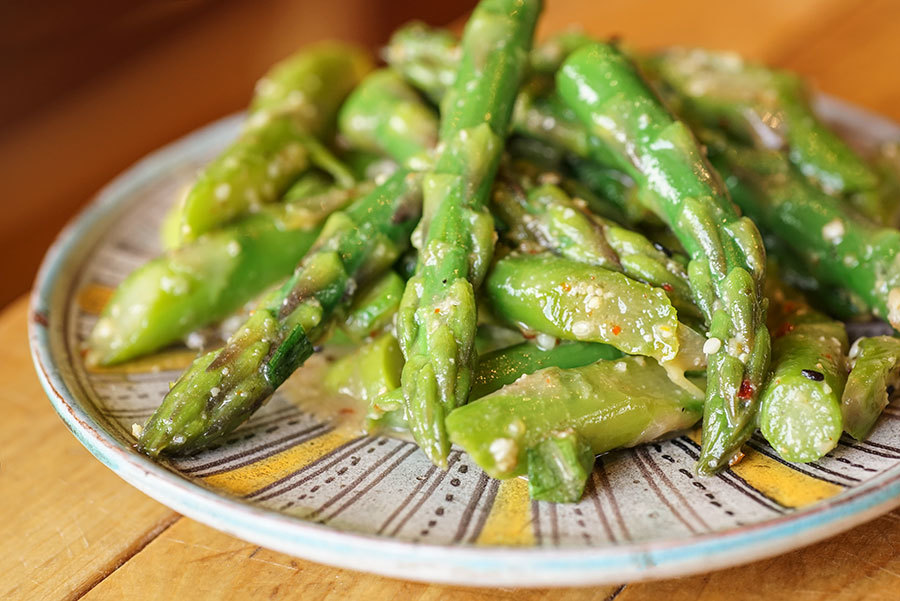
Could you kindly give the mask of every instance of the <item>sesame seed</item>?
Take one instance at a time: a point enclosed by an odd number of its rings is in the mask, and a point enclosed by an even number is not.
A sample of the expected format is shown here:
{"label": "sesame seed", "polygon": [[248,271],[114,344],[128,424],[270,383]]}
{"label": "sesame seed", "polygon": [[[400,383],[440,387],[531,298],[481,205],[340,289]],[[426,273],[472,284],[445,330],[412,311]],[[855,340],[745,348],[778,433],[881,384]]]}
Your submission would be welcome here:
{"label": "sesame seed", "polygon": [[214,191],[214,195],[218,200],[223,201],[229,197],[231,193],[231,186],[227,183],[222,183],[217,186]]}

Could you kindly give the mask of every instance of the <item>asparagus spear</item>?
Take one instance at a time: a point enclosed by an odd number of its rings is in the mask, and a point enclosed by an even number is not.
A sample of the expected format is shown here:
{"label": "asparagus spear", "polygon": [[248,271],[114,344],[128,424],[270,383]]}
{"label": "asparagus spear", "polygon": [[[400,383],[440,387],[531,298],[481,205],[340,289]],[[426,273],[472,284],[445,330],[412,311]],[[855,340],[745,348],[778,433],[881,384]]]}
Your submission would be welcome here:
{"label": "asparagus spear", "polygon": [[[514,132],[537,139],[581,156],[598,155],[604,151],[605,145],[582,126],[572,110],[554,93],[552,76],[554,69],[568,53],[591,41],[589,37],[578,34],[563,35],[551,39],[532,53],[531,59],[532,73],[523,83],[516,99],[511,126]],[[418,22],[398,30],[391,39],[386,56],[390,65],[437,103],[441,103],[454,83],[460,52],[453,35],[442,29],[430,29]]]}
{"label": "asparagus spear", "polygon": [[[198,328],[226,317],[278,280],[287,276],[312,245],[321,230],[321,223],[332,212],[348,202],[353,193],[349,190],[334,188],[288,203],[279,203],[217,231],[209,233],[191,243],[172,250],[135,270],[120,284],[99,318],[88,338],[88,363],[107,365],[122,362],[160,349],[179,340]],[[309,193],[314,189],[304,186]]]}
{"label": "asparagus spear", "polygon": [[842,431],[841,397],[847,377],[845,358],[847,347],[847,336],[843,324],[811,309],[795,294],[770,282],[770,321],[774,335],[772,347],[772,375],[760,395],[760,430],[779,455],[788,461],[807,462],[818,460],[837,445]]}
{"label": "asparagus spear", "polygon": [[470,400],[475,400],[493,392],[525,375],[530,374],[547,367],[558,367],[564,369],[584,366],[603,360],[617,359],[624,354],[610,345],[600,343],[576,341],[564,341],[549,349],[542,349],[532,342],[525,342],[484,354],[479,359],[470,394]]}
{"label": "asparagus spear", "polygon": [[436,144],[438,132],[432,110],[423,103],[416,92],[396,72],[386,69],[381,69],[370,74],[350,95],[339,112],[339,128],[344,137],[356,148],[388,155],[401,164],[414,168],[421,168],[429,162],[428,157],[422,155],[422,149],[430,149]]}
{"label": "asparagus spear", "polygon": [[571,429],[551,435],[527,450],[526,454],[529,495],[532,499],[559,503],[576,502],[582,497],[585,485],[593,469],[595,457],[590,446],[584,438]]}
{"label": "asparagus spear", "polygon": [[[770,261],[776,263],[782,279],[785,283],[802,292],[810,305],[837,319],[845,322],[869,317],[867,305],[856,295],[843,287],[824,284],[812,275],[802,259],[797,257],[791,248],[782,241],[772,236],[763,236]],[[746,192],[742,187],[731,185],[733,199],[737,199],[738,195]]]}
{"label": "asparagus spear", "polygon": [[796,74],[745,61],[736,54],[702,49],[671,48],[651,59],[649,65],[677,94],[682,108],[688,117],[710,127],[723,127],[731,134],[760,148],[783,149],[801,172],[815,180],[828,191],[856,196],[857,206],[873,217],[879,217],[875,190],[878,185],[878,175],[842,140],[817,118],[810,104],[804,83]]}
{"label": "asparagus spear", "polygon": [[367,404],[379,396],[397,388],[400,384],[400,375],[403,363],[403,357],[395,337],[389,333],[385,333],[362,345],[349,354],[330,365],[323,381],[326,390],[347,395]]}
{"label": "asparagus spear", "polygon": [[515,181],[504,175],[495,187],[491,205],[495,213],[507,225],[506,238],[512,241],[523,251],[532,251],[536,248],[547,250],[571,260],[622,272],[632,278],[664,289],[682,317],[701,318],[700,313],[693,301],[686,269],[681,261],[666,254],[640,233],[622,227],[610,220],[599,217],[586,210],[586,204],[577,202],[566,195],[559,187],[550,184],[536,185],[525,177]]}
{"label": "asparagus spear", "polygon": [[[672,383],[663,369],[653,361],[640,357],[625,357],[615,361],[603,361],[573,369],[546,368],[524,377],[489,395],[451,412],[447,419],[447,427],[452,441],[460,446],[493,478],[508,478],[528,473],[528,451],[549,437],[571,431],[583,437],[594,454],[651,441],[671,432],[691,427],[701,417],[703,398]],[[694,379],[701,388],[703,381]]]}
{"label": "asparagus spear", "polygon": [[900,223],[900,139],[881,144],[872,158],[873,167],[880,177],[880,183],[877,196],[878,200],[878,210],[874,215],[874,221],[885,226],[898,227]]}
{"label": "asparagus spear", "polygon": [[331,216],[311,249],[288,281],[264,300],[247,322],[221,349],[199,357],[174,385],[144,428],[139,441],[140,448],[148,454],[189,452],[201,448],[226,435],[249,417],[313,352],[313,343],[325,335],[334,318],[347,308],[358,286],[364,286],[379,276],[408,248],[410,235],[421,214],[422,194],[422,175],[401,168],[373,191]]}
{"label": "asparagus spear", "polygon": [[[603,360],[619,359],[623,354],[612,346],[600,343],[572,341],[564,341],[548,349],[543,349],[533,342],[527,341],[488,352],[478,358],[478,364],[473,377],[473,382],[469,397],[470,402],[494,392],[526,375],[548,367],[557,367],[565,369],[584,366]],[[409,429],[402,412],[403,400],[402,390],[397,388],[375,398],[369,404],[369,424],[371,432],[384,429],[405,431]]]}
{"label": "asparagus spear", "polygon": [[857,339],[850,351],[851,369],[841,401],[841,408],[844,430],[859,441],[865,439],[871,431],[884,408],[890,400],[890,396],[900,381],[900,339],[886,336]]}
{"label": "asparagus spear", "polygon": [[249,417],[313,352],[313,344],[324,335],[334,316],[346,306],[356,287],[369,281],[389,266],[406,247],[410,233],[419,216],[421,195],[420,175],[400,171],[368,195],[356,201],[345,211],[335,213],[327,221],[319,237],[292,277],[280,288],[263,300],[248,320],[221,350],[204,354],[178,379],[143,429],[139,442],[141,450],[153,456],[163,453],[184,453],[199,449],[228,434]]}
{"label": "asparagus spear", "polygon": [[485,208],[504,143],[514,98],[521,78],[541,2],[535,0],[483,0],[477,5],[463,35],[461,64],[453,87],[443,102],[440,136],[443,151],[426,177],[424,218],[420,227],[421,240],[416,274],[408,281],[396,322],[398,337],[406,359],[402,377],[406,416],[415,440],[434,463],[445,467],[449,445],[443,423],[446,412],[466,401],[475,360],[473,345],[476,321],[474,292],[480,284],[491,258],[494,234],[492,218]]}
{"label": "asparagus spear", "polygon": [[524,178],[514,176],[514,168],[504,170],[494,187],[491,202],[491,210],[506,226],[504,237],[524,252],[539,249],[548,250],[568,259],[617,271],[622,271],[620,259],[604,234],[601,223],[586,211],[586,205],[579,206],[558,187],[550,184],[536,185]]}
{"label": "asparagus spear", "polygon": [[360,341],[384,328],[391,323],[398,308],[405,286],[405,282],[394,270],[389,270],[381,277],[361,291],[354,300],[341,324],[342,330],[353,340]]}
{"label": "asparagus spear", "polygon": [[182,243],[194,240],[201,235],[279,198],[296,178],[313,164],[333,173],[345,186],[352,182],[352,177],[328,152],[321,142],[333,127],[337,111],[343,99],[371,67],[370,61],[362,51],[354,47],[328,42],[300,52],[275,66],[258,84],[245,131],[233,144],[201,171],[180,209],[180,237]]}
{"label": "asparagus spear", "polygon": [[405,25],[394,32],[385,51],[385,60],[417,88],[423,91],[435,104],[439,104],[456,80],[461,51],[458,40],[454,34],[445,29],[431,27],[424,23],[415,21]]}
{"label": "asparagus spear", "polygon": [[726,190],[707,163],[689,129],[666,111],[625,57],[610,45],[596,44],[583,47],[568,57],[557,75],[558,92],[574,110],[590,132],[601,139],[617,154],[620,165],[640,186],[653,193],[656,213],[671,227],[691,257],[689,273],[696,302],[709,322],[709,368],[702,443],[698,472],[712,475],[739,455],[741,446],[754,431],[758,406],[757,398],[769,361],[769,335],[765,325],[765,305],[761,290],[765,269],[765,252],[758,231],[751,220],[737,216]]}
{"label": "asparagus spear", "polygon": [[633,280],[620,273],[577,263],[548,255],[510,255],[497,262],[487,278],[486,291],[494,310],[510,322],[531,331],[545,333],[561,339],[606,343],[626,353],[652,357],[662,363],[670,372],[674,380],[685,385],[684,372],[704,368],[706,361],[702,336],[678,321],[676,312],[664,291]]}
{"label": "asparagus spear", "polygon": [[531,54],[530,65],[532,73],[540,75],[547,75],[552,77],[569,55],[576,50],[595,41],[597,39],[576,26],[572,28],[553,34],[540,43],[536,45]]}
{"label": "asparagus spear", "polygon": [[736,202],[768,234],[781,240],[810,273],[823,284],[847,288],[865,302],[870,311],[890,322],[896,329],[900,324],[900,240],[900,230],[878,226],[860,217],[837,199],[824,193],[796,171],[783,153],[721,145],[710,139],[709,147],[711,156],[719,171],[723,174]]}

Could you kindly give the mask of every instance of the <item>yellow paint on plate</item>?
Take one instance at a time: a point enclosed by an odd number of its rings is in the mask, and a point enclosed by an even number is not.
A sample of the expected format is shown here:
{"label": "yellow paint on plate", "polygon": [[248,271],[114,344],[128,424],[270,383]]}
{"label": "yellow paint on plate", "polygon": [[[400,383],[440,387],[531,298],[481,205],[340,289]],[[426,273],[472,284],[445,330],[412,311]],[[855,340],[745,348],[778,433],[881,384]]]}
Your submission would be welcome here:
{"label": "yellow paint on plate", "polygon": [[[804,507],[834,496],[842,492],[844,487],[817,478],[793,468],[752,449],[745,447],[745,454],[741,461],[730,468],[731,472],[744,480],[754,489],[785,507],[798,508]],[[697,443],[700,439],[700,431],[696,430],[689,436]]]}
{"label": "yellow paint on plate", "polygon": [[113,293],[113,289],[109,287],[96,284],[89,284],[79,290],[77,297],[77,304],[84,312],[95,315],[99,315],[108,302]]}
{"label": "yellow paint on plate", "polygon": [[527,480],[519,478],[512,478],[501,482],[493,505],[483,528],[475,542],[480,545],[527,546],[535,546],[535,538],[532,523],[531,502],[529,497]]}
{"label": "yellow paint on plate", "polygon": [[207,484],[235,495],[244,496],[272,483],[313,462],[343,444],[355,438],[350,432],[341,429],[331,431],[262,460],[236,469],[203,478]]}

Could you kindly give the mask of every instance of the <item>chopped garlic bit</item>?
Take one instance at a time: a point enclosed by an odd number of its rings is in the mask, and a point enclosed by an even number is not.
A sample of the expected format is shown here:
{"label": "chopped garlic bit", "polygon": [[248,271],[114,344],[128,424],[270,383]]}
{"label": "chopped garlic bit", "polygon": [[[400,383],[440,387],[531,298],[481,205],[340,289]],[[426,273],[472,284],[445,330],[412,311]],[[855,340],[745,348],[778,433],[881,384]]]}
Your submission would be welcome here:
{"label": "chopped garlic bit", "polygon": [[517,463],[518,447],[515,441],[509,438],[497,438],[489,445],[489,451],[494,459],[498,469],[504,471],[508,471],[514,469]]}
{"label": "chopped garlic bit", "polygon": [[849,350],[848,356],[849,362],[851,369],[855,366],[860,350],[859,345],[860,341],[864,338],[859,338],[854,341]]}
{"label": "chopped garlic bit", "polygon": [[712,337],[705,341],[702,351],[703,349],[704,354],[709,355],[714,354],[720,350],[722,343],[720,339],[715,337]]}
{"label": "chopped garlic bit", "polygon": [[845,234],[845,228],[843,223],[838,217],[823,226],[822,233],[824,240],[834,243],[839,241]]}
{"label": "chopped garlic bit", "polygon": [[131,427],[131,431],[134,437],[139,438],[140,438],[141,435],[143,431],[143,426],[137,423],[133,423]]}
{"label": "chopped garlic bit", "polygon": [[892,288],[888,294],[888,320],[892,325],[900,323],[900,288]]}
{"label": "chopped garlic bit", "polygon": [[225,200],[230,196],[231,192],[231,186],[227,183],[222,183],[217,186],[214,190],[214,194],[217,199],[221,201]]}
{"label": "chopped garlic bit", "polygon": [[586,321],[576,321],[572,326],[572,331],[576,338],[581,338],[587,336],[591,331],[591,324]]}
{"label": "chopped garlic bit", "polygon": [[538,333],[535,338],[535,342],[539,349],[544,350],[551,350],[556,346],[557,342],[557,338],[551,335],[544,333]]}

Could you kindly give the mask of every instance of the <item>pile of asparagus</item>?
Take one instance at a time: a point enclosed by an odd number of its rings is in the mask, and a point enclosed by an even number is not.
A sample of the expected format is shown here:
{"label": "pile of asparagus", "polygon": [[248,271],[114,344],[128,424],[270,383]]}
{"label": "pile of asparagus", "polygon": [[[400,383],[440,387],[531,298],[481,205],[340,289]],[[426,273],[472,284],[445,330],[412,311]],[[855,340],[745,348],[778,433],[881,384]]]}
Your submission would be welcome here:
{"label": "pile of asparagus", "polygon": [[457,444],[494,478],[527,475],[533,498],[562,502],[579,500],[597,454],[661,438],[703,422],[698,473],[710,475],[741,459],[741,447],[758,428],[786,461],[815,461],[835,447],[843,430],[860,440],[870,432],[899,376],[900,342],[891,336],[861,339],[849,349],[843,320],[874,315],[900,327],[900,231],[894,228],[900,202],[896,147],[865,161],[816,117],[801,79],[724,53],[676,49],[645,57],[577,32],[560,33],[531,49],[540,2],[536,0],[481,0],[461,36],[415,23],[396,31],[385,53],[387,66],[376,70],[364,52],[343,44],[315,45],[281,62],[260,81],[240,137],[205,169],[167,218],[162,232],[166,253],[132,273],[115,292],[89,339],[89,360],[103,365],[157,351],[233,314],[258,297],[254,308],[221,348],[201,354],[175,383],[147,424],[135,428],[140,449],[151,456],[196,452],[230,434],[323,344],[341,339],[355,343],[353,353],[331,365],[324,385],[368,403],[370,430],[407,430],[434,464],[445,468],[451,444]]}

